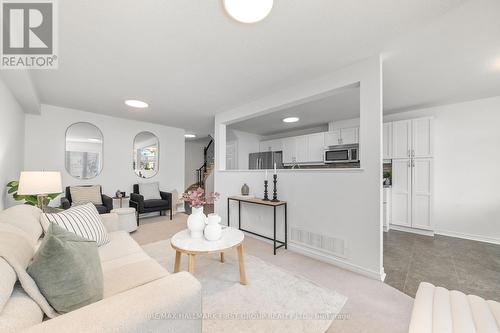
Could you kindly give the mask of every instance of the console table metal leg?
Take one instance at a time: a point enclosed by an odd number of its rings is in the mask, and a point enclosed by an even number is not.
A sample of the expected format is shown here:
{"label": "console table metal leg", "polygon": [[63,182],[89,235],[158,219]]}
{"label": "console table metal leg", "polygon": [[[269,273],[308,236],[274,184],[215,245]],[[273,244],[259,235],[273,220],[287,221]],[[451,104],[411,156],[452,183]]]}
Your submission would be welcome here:
{"label": "console table metal leg", "polygon": [[230,226],[230,200],[228,197],[227,202],[227,224],[229,228]]}
{"label": "console table metal leg", "polygon": [[287,204],[285,203],[284,207],[285,211],[284,213],[285,215],[284,214],[285,220],[285,249],[287,249]]}
{"label": "console table metal leg", "polygon": [[238,224],[240,230],[241,228],[241,201],[238,201]]}
{"label": "console table metal leg", "polygon": [[273,225],[274,229],[273,234],[273,245],[274,255],[276,255],[276,206],[274,206],[274,221]]}

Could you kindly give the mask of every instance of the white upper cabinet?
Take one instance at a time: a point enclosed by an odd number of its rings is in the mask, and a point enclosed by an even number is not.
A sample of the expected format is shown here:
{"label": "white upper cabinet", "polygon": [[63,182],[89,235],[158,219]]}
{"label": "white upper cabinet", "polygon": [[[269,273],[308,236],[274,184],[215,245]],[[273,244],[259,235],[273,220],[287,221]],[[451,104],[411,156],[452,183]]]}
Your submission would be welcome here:
{"label": "white upper cabinet", "polygon": [[282,139],[282,148],[283,153],[282,157],[283,163],[295,163],[296,161],[296,142],[295,137],[289,137],[291,138],[286,138]]}
{"label": "white upper cabinet", "polygon": [[359,140],[358,135],[359,129],[356,127],[352,128],[342,128],[341,131],[341,144],[345,145],[346,144],[355,144],[359,143]]}
{"label": "white upper cabinet", "polygon": [[392,143],[392,154],[393,158],[410,158],[411,148],[411,120],[404,120],[402,121],[396,121],[392,123],[392,136],[393,140]]}
{"label": "white upper cabinet", "polygon": [[383,159],[391,159],[392,157],[392,122],[388,122],[390,123],[384,123],[383,126]]}
{"label": "white upper cabinet", "polygon": [[324,146],[329,147],[327,146],[339,145],[341,141],[341,131],[339,130],[335,130],[333,131],[327,132],[323,135],[325,136],[324,141]]}
{"label": "white upper cabinet", "polygon": [[306,163],[311,161],[308,161],[308,136],[299,136],[295,138],[296,152],[296,162],[299,163]]}
{"label": "white upper cabinet", "polygon": [[280,151],[283,149],[282,146],[282,141],[281,139],[278,139],[274,140],[260,141],[260,152],[276,151]]}
{"label": "white upper cabinet", "polygon": [[355,127],[351,128],[344,128],[324,133],[325,137],[324,139],[326,147],[336,145],[355,144],[359,143],[359,127]]}
{"label": "white upper cabinet", "polygon": [[323,162],[324,160],[324,148],[325,144],[324,142],[325,138],[324,133],[318,133],[316,134],[308,135],[307,140],[308,138],[307,147],[308,155],[307,160],[310,162]]}
{"label": "white upper cabinet", "polygon": [[432,118],[419,118],[419,119],[396,121],[392,123],[392,158],[425,158],[432,157],[433,153],[432,140]]}
{"label": "white upper cabinet", "polygon": [[432,118],[421,118],[412,120],[412,149],[411,153],[413,158],[421,158],[432,157],[433,153],[432,140],[431,141],[432,133]]}

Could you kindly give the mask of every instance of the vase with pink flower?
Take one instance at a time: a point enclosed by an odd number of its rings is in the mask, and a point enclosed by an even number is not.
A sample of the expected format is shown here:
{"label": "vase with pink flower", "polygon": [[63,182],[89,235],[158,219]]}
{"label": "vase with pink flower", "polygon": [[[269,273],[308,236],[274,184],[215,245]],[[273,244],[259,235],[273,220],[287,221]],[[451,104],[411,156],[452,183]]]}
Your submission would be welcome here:
{"label": "vase with pink flower", "polygon": [[203,208],[205,204],[212,204],[220,197],[219,193],[215,192],[211,193],[207,195],[202,187],[198,187],[196,190],[192,191],[185,192],[182,196],[183,200],[189,204],[192,209],[192,213],[188,216],[187,226],[189,231],[192,238],[202,238],[204,229],[206,224],[207,217],[203,212]]}

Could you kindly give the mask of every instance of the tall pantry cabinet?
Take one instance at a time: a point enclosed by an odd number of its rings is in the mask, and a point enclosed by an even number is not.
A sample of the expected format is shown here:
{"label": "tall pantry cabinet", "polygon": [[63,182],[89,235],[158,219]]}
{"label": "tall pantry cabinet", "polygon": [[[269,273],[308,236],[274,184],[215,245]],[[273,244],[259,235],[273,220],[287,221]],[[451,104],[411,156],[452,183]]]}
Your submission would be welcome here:
{"label": "tall pantry cabinet", "polygon": [[432,230],[433,162],[433,118],[420,118],[418,119],[396,121],[392,123],[392,224],[405,227]]}

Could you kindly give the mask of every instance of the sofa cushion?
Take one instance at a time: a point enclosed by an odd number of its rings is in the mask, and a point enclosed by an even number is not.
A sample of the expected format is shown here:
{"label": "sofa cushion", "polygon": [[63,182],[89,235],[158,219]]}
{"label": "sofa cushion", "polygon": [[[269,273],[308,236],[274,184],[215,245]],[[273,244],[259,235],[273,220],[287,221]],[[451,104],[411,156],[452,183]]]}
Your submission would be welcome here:
{"label": "sofa cushion", "polygon": [[4,259],[0,257],[0,313],[1,313],[5,305],[11,296],[15,283],[17,279],[17,275],[11,266]]}
{"label": "sofa cushion", "polygon": [[79,236],[96,242],[99,247],[109,242],[109,237],[105,227],[104,226],[97,210],[93,204],[89,203],[84,205],[73,207],[63,212],[50,214],[46,213],[42,214],[42,223],[46,231],[50,222],[54,223],[67,230],[74,233]]}
{"label": "sofa cushion", "polygon": [[149,200],[145,200],[144,203],[144,207],[147,208],[165,207],[169,207],[168,201],[167,200],[155,199],[151,199]]}
{"label": "sofa cushion", "polygon": [[70,190],[72,205],[80,205],[90,203],[97,205],[102,205],[101,186],[99,185],[94,185],[92,186],[74,186],[70,187]]}
{"label": "sofa cushion", "polygon": [[[0,232],[3,230],[17,233],[28,239],[29,242],[34,246],[42,234],[43,230],[40,224],[40,220],[41,210],[36,207],[28,205],[16,205],[0,212]],[[11,226],[15,227],[16,229],[11,228]]]}
{"label": "sofa cushion", "polygon": [[40,308],[24,291],[20,286],[16,286],[10,298],[2,312],[0,314],[0,332],[4,333],[17,332],[42,322],[43,318],[43,312]]}
{"label": "sofa cushion", "polygon": [[28,267],[27,272],[35,281],[41,292],[53,308],[59,313],[66,313],[102,299],[103,293],[103,275],[96,243],[81,237],[57,225],[52,223],[39,249],[35,254],[32,262]]}
{"label": "sofa cushion", "polygon": [[139,183],[139,192],[144,198],[144,200],[157,199],[161,199],[159,187],[159,183],[157,182],[154,182],[150,183]]}
{"label": "sofa cushion", "polygon": [[107,261],[102,263],[104,279],[104,298],[106,298],[122,292],[139,286],[163,277],[169,274],[164,268],[151,258],[143,251],[131,254],[112,260]]}
{"label": "sofa cushion", "polygon": [[103,246],[99,247],[99,253],[101,262],[105,262],[111,260],[123,257],[134,253],[143,252],[142,248],[133,240],[127,232],[123,231],[109,232],[110,242]]}

